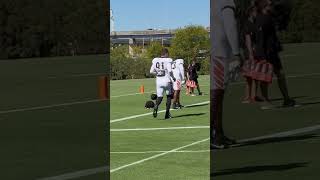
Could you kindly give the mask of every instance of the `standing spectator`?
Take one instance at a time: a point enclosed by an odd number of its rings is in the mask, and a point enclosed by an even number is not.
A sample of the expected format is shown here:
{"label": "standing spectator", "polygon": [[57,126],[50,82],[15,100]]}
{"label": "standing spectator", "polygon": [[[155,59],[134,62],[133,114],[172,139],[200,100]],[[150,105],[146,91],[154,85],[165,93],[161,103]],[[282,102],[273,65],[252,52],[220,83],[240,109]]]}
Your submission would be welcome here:
{"label": "standing spectator", "polygon": [[[283,107],[291,107],[295,106],[296,102],[290,98],[288,91],[285,73],[284,72],[279,53],[282,49],[281,45],[276,32],[275,23],[271,15],[272,11],[272,2],[269,0],[260,0],[255,2],[257,9],[258,13],[256,19],[257,34],[256,53],[257,58],[261,59],[265,59],[272,64],[274,73],[276,75],[278,82],[278,86],[281,92],[284,99],[283,103]],[[263,96],[266,97],[268,92],[265,87],[263,91]],[[264,106],[266,107],[261,107],[264,109],[268,108],[268,106]]]}
{"label": "standing spectator", "polygon": [[198,78],[197,69],[198,69],[196,64],[195,59],[192,62],[192,63],[189,69],[188,70],[189,78],[191,82],[191,95],[194,96],[195,96],[194,92],[194,88],[196,87],[199,95],[202,95],[202,91],[201,93],[199,84],[198,80]]}

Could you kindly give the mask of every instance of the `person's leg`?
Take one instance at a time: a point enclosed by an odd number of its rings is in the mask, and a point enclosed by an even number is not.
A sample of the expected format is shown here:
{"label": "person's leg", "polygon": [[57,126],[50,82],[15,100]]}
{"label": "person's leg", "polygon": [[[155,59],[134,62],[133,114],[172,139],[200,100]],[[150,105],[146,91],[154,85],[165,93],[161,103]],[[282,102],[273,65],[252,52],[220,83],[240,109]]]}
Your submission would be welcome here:
{"label": "person's leg", "polygon": [[191,93],[189,94],[194,95],[194,87],[189,88],[191,89]]}
{"label": "person's leg", "polygon": [[253,81],[252,92],[252,99],[254,99],[254,101],[261,102],[263,101],[263,98],[260,97],[260,95],[258,95],[258,90],[260,83],[259,81],[255,80]]}
{"label": "person's leg", "polygon": [[167,97],[166,108],[165,119],[167,119],[171,118],[170,110],[171,106],[171,101],[173,97],[173,90],[172,83],[168,83],[170,84],[168,85],[166,91]]}
{"label": "person's leg", "polygon": [[262,95],[263,100],[269,102],[270,101],[268,91],[268,83],[264,82],[260,82],[261,95]]}
{"label": "person's leg", "polygon": [[153,117],[156,118],[157,116],[158,108],[160,105],[163,99],[163,94],[165,89],[163,89],[165,88],[159,85],[157,85],[157,97],[156,102],[153,113]]}
{"label": "person's leg", "polygon": [[277,78],[278,82],[278,86],[284,99],[284,101],[288,100],[290,99],[288,91],[286,79],[285,74],[282,68],[280,69],[281,68],[276,68],[275,67],[274,72]]}
{"label": "person's leg", "polygon": [[228,74],[227,70],[227,66],[226,62],[229,62],[225,59],[224,59],[217,57],[213,57],[211,60],[211,69],[210,74],[211,78],[210,87],[210,122],[211,148],[223,148],[231,144],[235,143],[236,142],[226,137],[224,133],[223,126],[223,117],[222,119],[223,111],[223,102],[226,82],[228,82],[227,75]]}
{"label": "person's leg", "polygon": [[180,95],[181,93],[180,92],[182,91],[178,90],[177,91],[177,103],[178,107],[182,108],[181,107],[180,99]]}
{"label": "person's leg", "polygon": [[252,90],[252,79],[248,77],[246,79],[247,84],[246,82],[245,95],[245,97],[244,97],[242,102],[245,103],[249,103],[250,101]]}
{"label": "person's leg", "polygon": [[175,109],[177,104],[178,100],[177,90],[174,90],[173,99],[172,101],[173,109]]}
{"label": "person's leg", "polygon": [[201,92],[198,80],[197,78],[195,81],[196,84],[195,85],[197,86],[197,90],[199,95],[202,95],[202,92]]}

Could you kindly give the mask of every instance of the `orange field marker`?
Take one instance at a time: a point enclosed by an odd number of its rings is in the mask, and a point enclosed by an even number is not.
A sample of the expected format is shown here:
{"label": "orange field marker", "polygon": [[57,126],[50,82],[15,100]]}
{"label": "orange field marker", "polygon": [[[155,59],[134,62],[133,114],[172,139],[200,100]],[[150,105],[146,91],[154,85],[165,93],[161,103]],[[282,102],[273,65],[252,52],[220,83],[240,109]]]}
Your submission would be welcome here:
{"label": "orange field marker", "polygon": [[109,81],[107,76],[102,76],[100,77],[99,78],[99,98],[102,100],[108,100],[109,98],[109,85],[108,87]]}
{"label": "orange field marker", "polygon": [[140,88],[140,93],[143,94],[144,94],[144,85],[141,85]]}

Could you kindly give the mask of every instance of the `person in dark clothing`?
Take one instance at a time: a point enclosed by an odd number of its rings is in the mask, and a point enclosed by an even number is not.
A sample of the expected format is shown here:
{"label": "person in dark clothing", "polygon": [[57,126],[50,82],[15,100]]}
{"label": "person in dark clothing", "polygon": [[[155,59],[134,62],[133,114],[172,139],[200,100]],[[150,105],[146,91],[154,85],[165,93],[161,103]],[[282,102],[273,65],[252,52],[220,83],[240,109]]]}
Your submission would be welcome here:
{"label": "person in dark clothing", "polygon": [[[200,95],[202,95],[202,91],[201,93],[199,84],[198,80],[197,67],[195,60],[193,60],[191,65],[189,69],[188,70],[189,79],[192,83],[192,81],[194,82],[196,87],[197,87],[198,93]],[[194,88],[191,88],[191,95],[195,96],[194,95]]]}
{"label": "person in dark clothing", "polygon": [[[282,50],[280,42],[277,36],[275,24],[271,14],[272,12],[272,2],[269,0],[260,0],[256,2],[257,11],[256,24],[257,31],[256,36],[256,44],[255,48],[256,52],[256,57],[259,59],[265,59],[273,65],[273,71],[276,76],[278,80],[278,85],[284,99],[283,106],[286,107],[291,107],[296,105],[295,101],[290,98],[288,91],[287,85],[286,78],[281,61],[279,54]],[[266,93],[268,92],[263,92]]]}
{"label": "person in dark clothing", "polygon": [[253,103],[257,101],[261,101],[262,99],[261,98],[257,96],[257,93],[259,81],[264,80],[256,77],[264,77],[260,75],[264,73],[257,71],[256,72],[256,68],[259,64],[255,58],[255,48],[254,48],[256,41],[256,28],[255,23],[256,11],[256,7],[252,6],[248,8],[247,13],[247,19],[245,23],[244,30],[245,41],[246,51],[246,59],[242,68],[242,74],[246,79],[246,87],[245,96],[242,102],[243,103]]}

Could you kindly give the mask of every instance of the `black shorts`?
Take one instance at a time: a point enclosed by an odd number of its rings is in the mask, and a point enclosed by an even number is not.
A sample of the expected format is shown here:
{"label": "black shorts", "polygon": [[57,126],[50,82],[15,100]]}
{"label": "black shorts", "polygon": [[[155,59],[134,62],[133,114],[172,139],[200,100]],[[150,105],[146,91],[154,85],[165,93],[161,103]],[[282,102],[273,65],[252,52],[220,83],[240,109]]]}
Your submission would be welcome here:
{"label": "black shorts", "polygon": [[278,53],[271,53],[273,54],[269,54],[267,58],[268,61],[272,64],[274,69],[276,70],[280,70],[283,69],[283,68],[280,57]]}
{"label": "black shorts", "polygon": [[198,79],[196,78],[191,78],[193,79],[189,79],[195,82],[197,85],[198,83]]}

